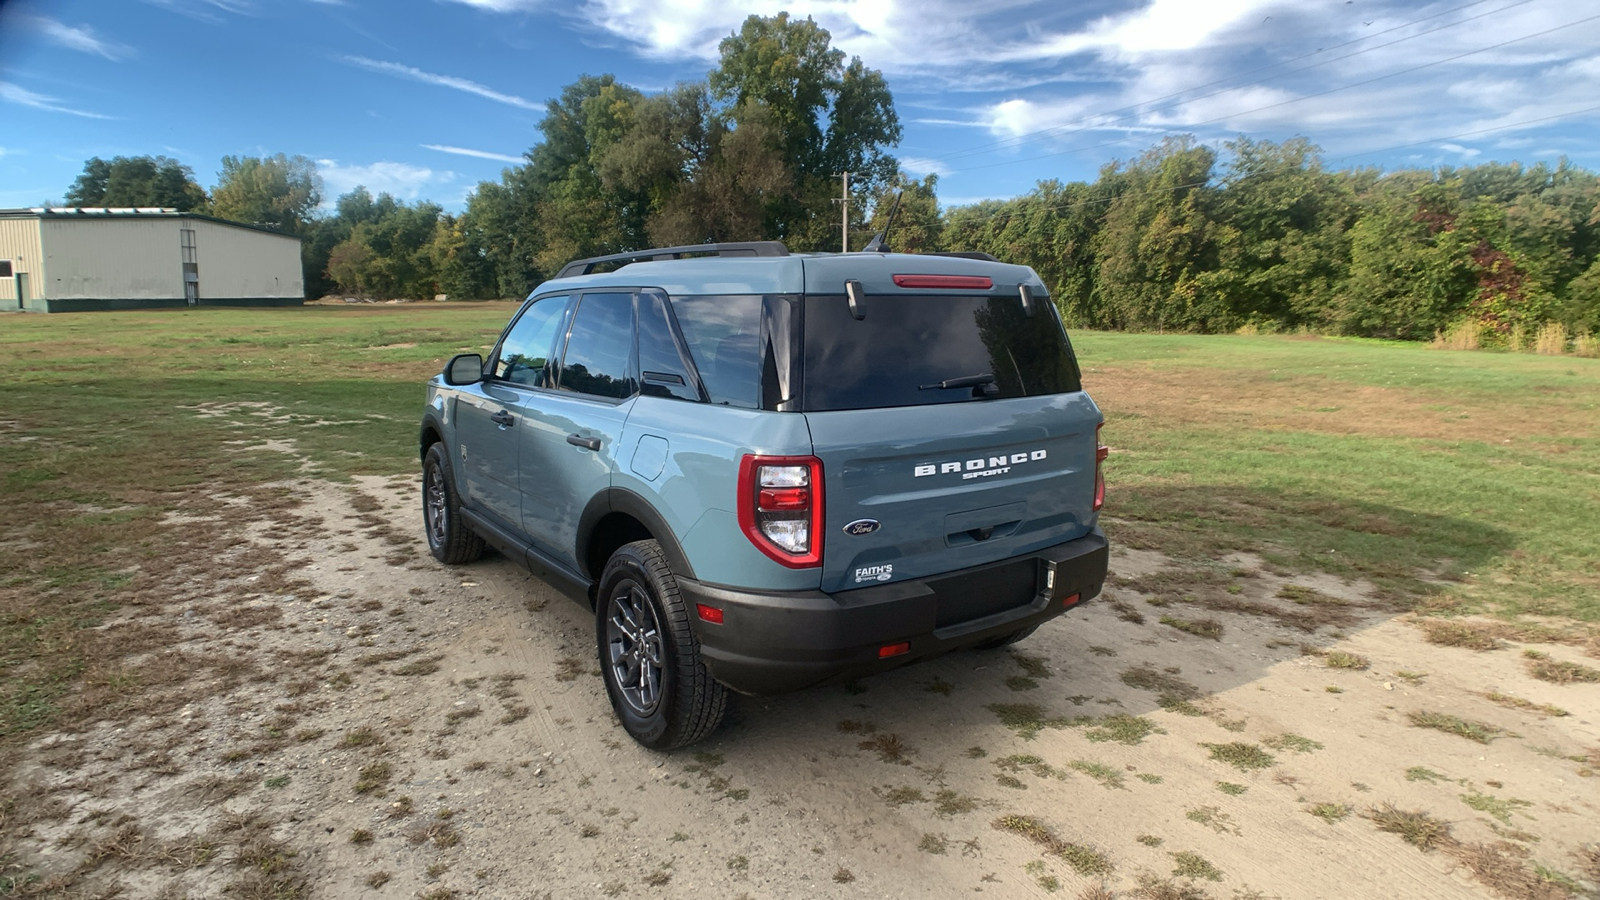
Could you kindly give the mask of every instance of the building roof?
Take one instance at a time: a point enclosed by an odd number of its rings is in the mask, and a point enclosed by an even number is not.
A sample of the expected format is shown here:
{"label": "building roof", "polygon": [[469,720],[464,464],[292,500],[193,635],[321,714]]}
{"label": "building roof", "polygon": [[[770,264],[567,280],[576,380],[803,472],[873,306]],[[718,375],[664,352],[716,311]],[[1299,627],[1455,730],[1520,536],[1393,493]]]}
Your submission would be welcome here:
{"label": "building roof", "polygon": [[301,237],[263,226],[238,222],[198,213],[181,211],[175,208],[159,207],[86,208],[82,207],[35,207],[28,208],[0,209],[0,218],[14,219],[25,218],[54,219],[89,219],[108,220],[160,218],[181,218],[196,219],[301,241]]}

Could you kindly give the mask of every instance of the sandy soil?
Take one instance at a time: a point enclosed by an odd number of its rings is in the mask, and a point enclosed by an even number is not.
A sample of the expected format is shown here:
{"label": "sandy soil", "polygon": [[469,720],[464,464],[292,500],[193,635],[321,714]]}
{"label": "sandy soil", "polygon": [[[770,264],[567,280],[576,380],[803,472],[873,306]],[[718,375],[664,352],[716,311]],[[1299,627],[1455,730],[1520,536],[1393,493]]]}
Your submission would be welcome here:
{"label": "sandy soil", "polygon": [[[1140,591],[1179,571],[1156,552],[1116,551],[1112,568],[1123,584],[1009,650],[963,653],[861,682],[777,698],[737,700],[727,725],[703,745],[670,755],[639,749],[613,721],[593,660],[591,615],[499,556],[457,570],[435,565],[421,541],[415,479],[293,484],[302,506],[252,525],[245,544],[287,552],[295,580],[254,591],[247,571],[170,617],[174,638],[188,651],[254,660],[262,674],[176,709],[36,742],[20,777],[51,805],[20,845],[21,863],[52,877],[81,873],[76,890],[137,896],[485,897],[828,897],[1079,896],[1101,884],[1123,896],[1337,898],[1557,897],[1595,895],[1599,869],[1600,787],[1600,684],[1551,684],[1530,678],[1518,643],[1487,652],[1427,644],[1415,624],[1377,609],[1363,585],[1269,571],[1254,559],[1229,559],[1228,597],[1295,611],[1282,587],[1341,612],[1346,624],[1301,631],[1267,615],[1208,611]],[[1385,803],[1449,825],[1426,852],[1379,827]],[[1444,713],[1503,729],[1486,744],[1411,723],[1422,712]],[[1220,640],[1190,634],[1157,621],[1164,615],[1221,623]],[[1560,708],[1566,715],[1490,702],[1488,692]],[[1551,657],[1594,664],[1579,647],[1540,644]]]}

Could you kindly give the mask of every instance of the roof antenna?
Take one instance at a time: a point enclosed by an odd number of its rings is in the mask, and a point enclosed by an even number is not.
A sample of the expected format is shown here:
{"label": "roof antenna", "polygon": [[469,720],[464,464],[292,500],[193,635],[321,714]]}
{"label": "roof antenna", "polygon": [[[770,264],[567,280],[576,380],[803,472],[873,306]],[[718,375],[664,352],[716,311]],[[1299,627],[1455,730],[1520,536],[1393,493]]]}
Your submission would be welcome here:
{"label": "roof antenna", "polygon": [[895,216],[904,190],[898,192],[887,218],[883,230],[876,234],[868,244],[864,247],[862,252],[891,252],[886,244],[886,237],[892,227]]}

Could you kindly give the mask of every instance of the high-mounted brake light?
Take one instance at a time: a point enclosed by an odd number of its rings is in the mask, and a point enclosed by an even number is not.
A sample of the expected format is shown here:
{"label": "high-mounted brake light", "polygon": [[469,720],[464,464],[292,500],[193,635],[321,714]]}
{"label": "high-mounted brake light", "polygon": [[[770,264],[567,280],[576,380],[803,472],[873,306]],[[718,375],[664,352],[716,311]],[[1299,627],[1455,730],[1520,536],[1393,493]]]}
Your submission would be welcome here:
{"label": "high-mounted brake light", "polygon": [[1105,485],[1103,473],[1103,462],[1107,458],[1109,450],[1100,440],[1100,431],[1103,426],[1103,423],[1096,426],[1096,442],[1095,483],[1093,505],[1092,509],[1098,511],[1103,507],[1105,498]]}
{"label": "high-mounted brake light", "polygon": [[993,280],[988,276],[898,274],[893,276],[893,281],[896,286],[904,288],[943,289],[966,289],[987,290],[993,288]]}
{"label": "high-mounted brake light", "polygon": [[746,455],[741,462],[738,484],[737,512],[741,528],[749,540],[763,553],[786,567],[806,568],[820,565],[822,556],[823,490],[821,461],[815,457],[785,457]]}

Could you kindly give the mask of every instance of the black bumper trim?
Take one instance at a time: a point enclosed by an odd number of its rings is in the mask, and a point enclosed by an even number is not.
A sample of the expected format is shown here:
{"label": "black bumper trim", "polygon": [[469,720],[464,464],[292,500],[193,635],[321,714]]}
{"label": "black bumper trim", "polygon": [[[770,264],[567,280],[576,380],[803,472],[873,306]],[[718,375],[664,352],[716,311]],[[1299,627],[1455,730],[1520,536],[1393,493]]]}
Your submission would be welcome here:
{"label": "black bumper trim", "polygon": [[[1102,531],[1095,529],[1083,537],[1019,557],[941,575],[828,594],[820,591],[753,592],[678,578],[679,588],[690,604],[705,604],[724,611],[721,625],[693,618],[703,657],[715,678],[737,692],[752,694],[776,694],[877,673],[1003,636],[1041,623],[1066,611],[1063,601],[1075,593],[1083,603],[1101,592],[1108,567],[1108,544]],[[940,619],[941,593],[957,584],[964,595],[992,584],[1015,590],[1020,567],[1032,568],[1036,578],[1031,596],[1020,596],[1016,604],[962,621],[945,623]],[[910,652],[885,659],[877,657],[882,645],[909,642]],[[946,608],[957,601],[947,593]]]}

